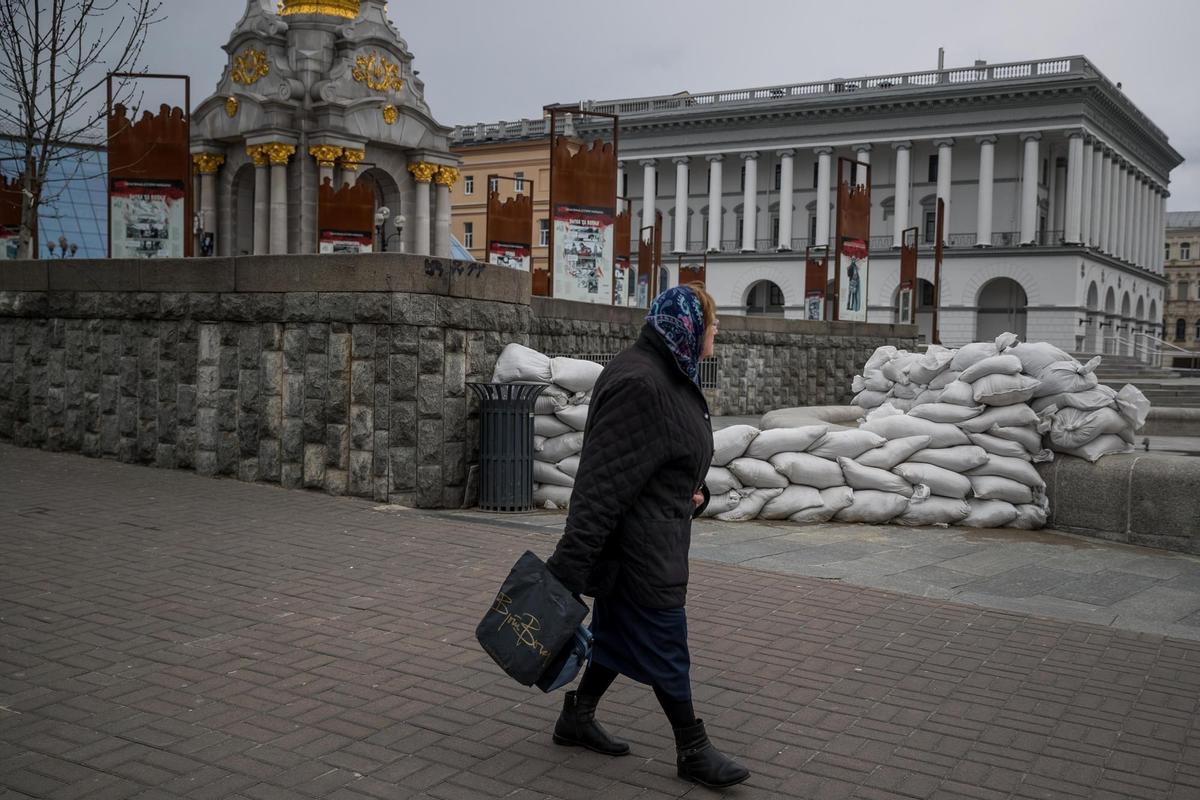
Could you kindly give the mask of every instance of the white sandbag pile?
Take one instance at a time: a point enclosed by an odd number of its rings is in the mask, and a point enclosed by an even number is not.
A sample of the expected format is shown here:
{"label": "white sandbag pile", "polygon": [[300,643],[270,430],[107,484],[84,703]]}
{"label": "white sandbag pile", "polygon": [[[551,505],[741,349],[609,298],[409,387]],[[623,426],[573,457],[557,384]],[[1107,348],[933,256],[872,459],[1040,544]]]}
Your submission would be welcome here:
{"label": "white sandbag pile", "polygon": [[1128,384],[1119,392],[1099,384],[1095,371],[1101,360],[1097,357],[1084,364],[1049,343],[1019,343],[1015,334],[1005,333],[992,342],[973,343],[956,350],[932,345],[925,354],[914,354],[891,347],[880,347],[866,363],[863,374],[854,379],[855,404],[871,410],[887,405],[928,421],[957,425],[969,435],[971,442],[997,457],[1032,457],[1034,461],[1051,460],[1055,451],[1095,461],[1105,455],[1128,452],[1149,411],[1149,402],[1137,388]]}
{"label": "white sandbag pile", "polygon": [[592,389],[603,367],[595,362],[568,358],[551,358],[533,349],[514,343],[506,346],[497,361],[493,376],[495,382],[525,382],[550,384],[538,397],[535,406],[534,429],[534,502],[539,506],[568,507],[579,464]]}

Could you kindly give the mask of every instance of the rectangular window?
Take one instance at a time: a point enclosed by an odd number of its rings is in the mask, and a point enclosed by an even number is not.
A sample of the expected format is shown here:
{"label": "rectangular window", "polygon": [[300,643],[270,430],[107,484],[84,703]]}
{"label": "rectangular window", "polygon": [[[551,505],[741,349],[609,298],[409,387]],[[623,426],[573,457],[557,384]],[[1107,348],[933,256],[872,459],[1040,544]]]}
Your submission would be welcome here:
{"label": "rectangular window", "polygon": [[494,177],[490,177],[488,181],[488,188],[489,192],[494,192],[498,191],[498,179]]}
{"label": "rectangular window", "polygon": [[473,222],[468,221],[464,223],[464,233],[463,246],[469,249],[474,246]]}
{"label": "rectangular window", "polygon": [[1164,253],[1164,260],[1171,260],[1171,246],[1169,242],[1164,245],[1165,248]]}
{"label": "rectangular window", "polygon": [[859,185],[858,174],[858,163],[853,161],[850,165],[850,172],[849,185],[854,186]]}
{"label": "rectangular window", "polygon": [[817,222],[815,214],[809,217],[809,244],[816,246],[816,238]]}
{"label": "rectangular window", "polygon": [[468,175],[464,177],[464,194],[471,195],[474,193],[474,175]]}
{"label": "rectangular window", "polygon": [[781,190],[782,164],[776,164],[774,172],[774,188],[777,192]]}
{"label": "rectangular window", "polygon": [[819,162],[814,161],[813,165],[812,184],[812,188],[816,189],[818,185],[819,169]]}
{"label": "rectangular window", "polygon": [[1043,159],[1041,165],[1041,177],[1040,181],[1041,185],[1048,185],[1048,175],[1049,163],[1048,159]]}
{"label": "rectangular window", "polygon": [[744,191],[746,182],[746,167],[744,161],[740,171],[740,191]]}
{"label": "rectangular window", "polygon": [[927,244],[936,244],[936,211],[926,211],[924,214],[924,242]]}
{"label": "rectangular window", "polygon": [[1191,246],[1189,242],[1180,243],[1180,260],[1191,260]]}
{"label": "rectangular window", "polygon": [[780,218],[778,214],[774,214],[771,219],[771,243],[778,243],[779,239],[780,223]]}
{"label": "rectangular window", "polygon": [[932,183],[936,183],[938,179],[938,155],[930,155],[928,161],[928,182]]}
{"label": "rectangular window", "polygon": [[548,219],[539,219],[539,246],[548,246],[549,242],[549,237],[550,231]]}
{"label": "rectangular window", "polygon": [[1184,301],[1188,299],[1188,294],[1189,286],[1187,282],[1180,281],[1177,285],[1177,300]]}
{"label": "rectangular window", "polygon": [[514,173],[515,182],[514,180],[514,187],[516,192],[524,192],[524,175],[523,171],[518,171]]}

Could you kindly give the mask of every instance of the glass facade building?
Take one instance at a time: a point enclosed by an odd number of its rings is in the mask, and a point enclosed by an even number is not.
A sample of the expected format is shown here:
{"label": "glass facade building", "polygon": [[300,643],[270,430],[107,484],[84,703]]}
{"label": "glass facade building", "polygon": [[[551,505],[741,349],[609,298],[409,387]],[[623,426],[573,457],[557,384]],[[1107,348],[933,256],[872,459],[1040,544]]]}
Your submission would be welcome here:
{"label": "glass facade building", "polygon": [[[48,244],[54,244],[54,256],[59,255],[59,243],[62,238],[77,248],[74,258],[107,258],[107,154],[101,147],[73,146],[60,151],[60,158],[49,166],[38,216],[38,258],[51,256]],[[0,143],[0,151],[4,155],[3,170],[11,179],[19,170],[15,168],[20,162],[13,159],[17,154],[17,143],[9,139]]]}

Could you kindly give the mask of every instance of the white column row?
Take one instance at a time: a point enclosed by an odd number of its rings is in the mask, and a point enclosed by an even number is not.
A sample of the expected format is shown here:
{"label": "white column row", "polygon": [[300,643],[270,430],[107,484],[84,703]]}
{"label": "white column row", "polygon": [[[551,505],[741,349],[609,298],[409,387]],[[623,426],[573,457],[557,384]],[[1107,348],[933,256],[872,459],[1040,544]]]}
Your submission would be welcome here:
{"label": "white column row", "polygon": [[[1106,145],[1080,130],[1068,133],[1066,182],[1063,209],[1056,216],[1062,218],[1064,242],[1093,248],[1155,271],[1161,267],[1164,191]],[[1019,201],[1019,244],[1043,244],[1039,240],[1039,192],[1042,133],[1028,132],[1020,135],[1022,160]],[[976,247],[992,246],[994,201],[996,136],[977,136],[979,156]],[[908,227],[911,201],[911,142],[892,142],[895,153],[893,227],[893,246],[900,247],[903,231]],[[745,168],[741,229],[736,232],[743,252],[758,250],[758,152],[739,153]],[[816,159],[815,246],[829,245],[831,196],[833,187],[832,147],[813,148]],[[776,150],[780,171],[778,250],[791,249],[794,202],[794,149]],[[710,155],[707,244],[709,251],[721,250],[721,217],[724,155]],[[674,251],[687,251],[688,217],[689,158],[673,158],[676,165]],[[950,235],[953,138],[933,140],[937,151],[937,197],[943,201],[945,210],[944,234]],[[643,168],[643,226],[653,225],[656,199],[654,159],[639,161]],[[857,160],[870,164],[870,144],[854,145]]]}

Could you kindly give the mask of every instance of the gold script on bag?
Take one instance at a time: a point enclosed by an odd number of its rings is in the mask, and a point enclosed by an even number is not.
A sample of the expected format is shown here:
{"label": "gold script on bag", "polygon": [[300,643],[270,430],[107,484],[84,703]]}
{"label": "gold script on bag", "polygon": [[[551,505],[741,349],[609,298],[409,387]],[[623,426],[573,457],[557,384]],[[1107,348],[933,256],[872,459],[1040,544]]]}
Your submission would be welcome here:
{"label": "gold script on bag", "polygon": [[551,654],[535,636],[535,632],[540,631],[540,622],[537,617],[530,613],[516,614],[509,609],[513,599],[503,593],[498,593],[491,610],[503,617],[497,628],[507,626],[512,628],[518,642],[534,650],[543,659],[548,658]]}

